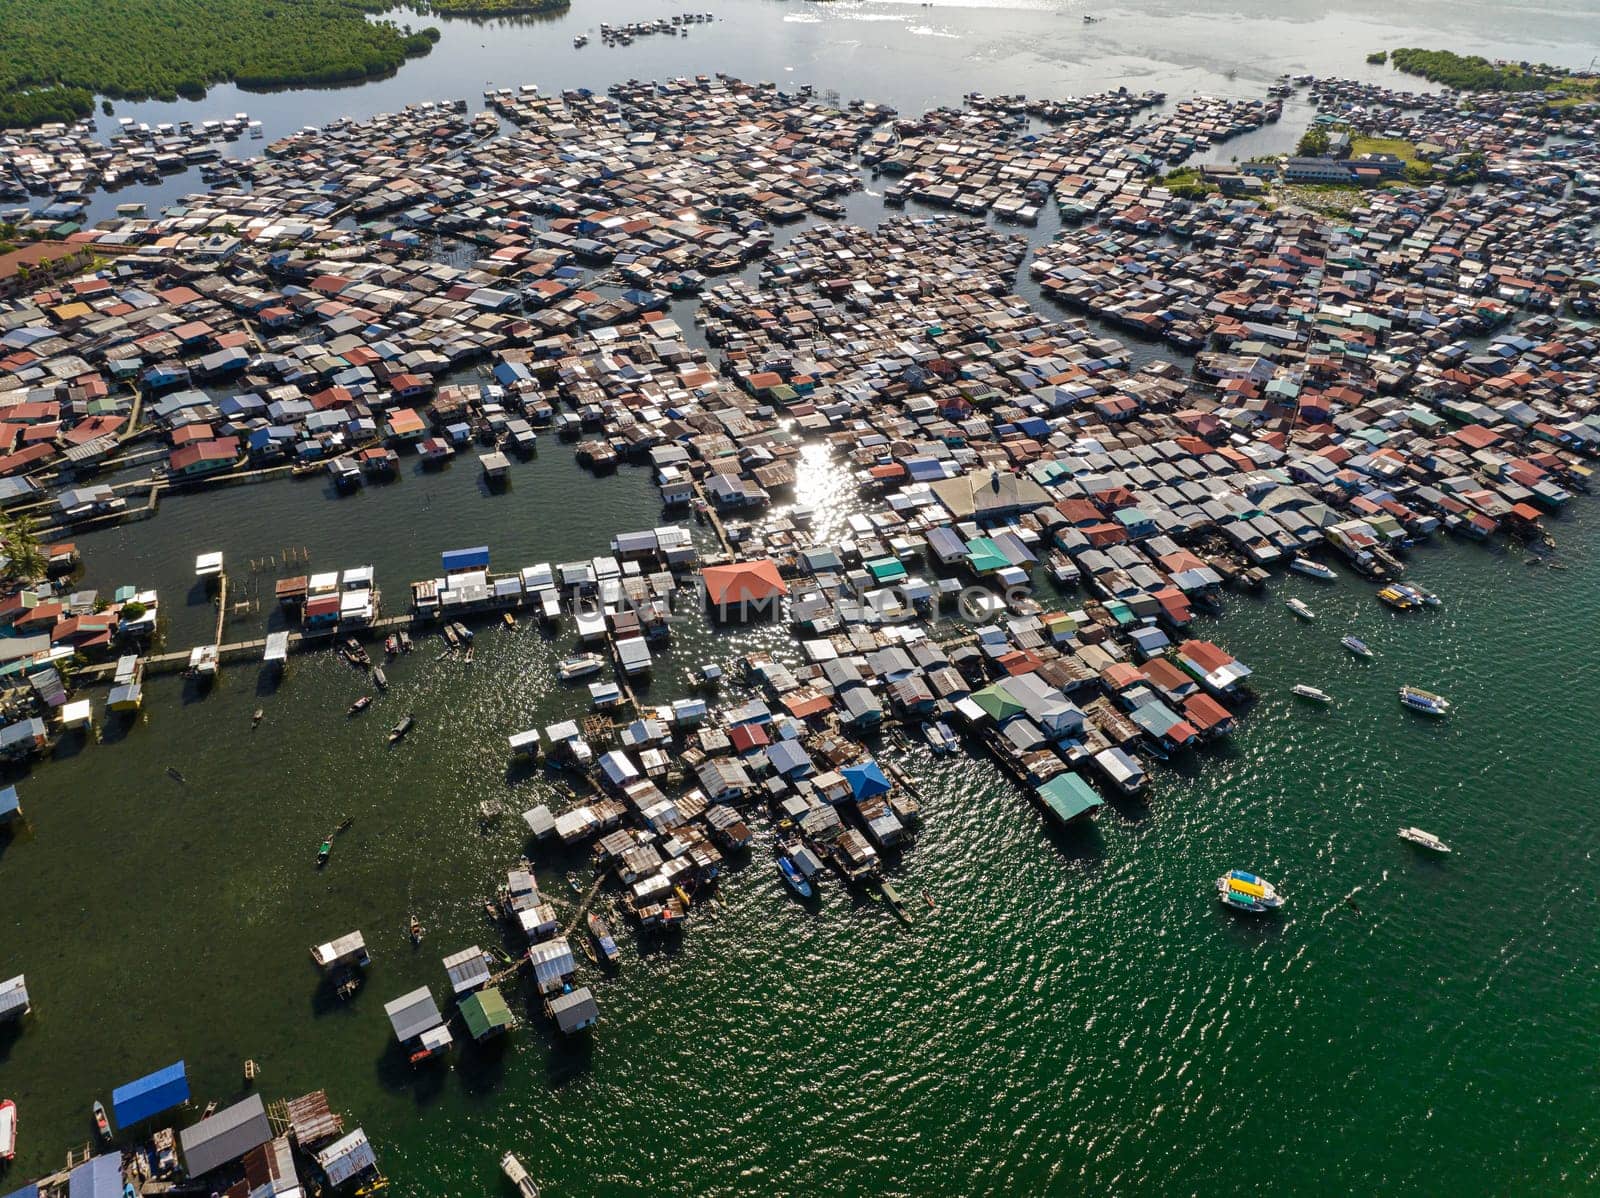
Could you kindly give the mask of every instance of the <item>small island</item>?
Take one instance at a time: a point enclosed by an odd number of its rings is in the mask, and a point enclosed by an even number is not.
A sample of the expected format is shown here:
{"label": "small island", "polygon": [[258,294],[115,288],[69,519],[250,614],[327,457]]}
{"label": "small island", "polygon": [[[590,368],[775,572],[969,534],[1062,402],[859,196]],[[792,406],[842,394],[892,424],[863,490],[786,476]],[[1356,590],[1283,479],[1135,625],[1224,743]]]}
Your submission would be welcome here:
{"label": "small island", "polygon": [[[352,83],[391,74],[410,57],[427,54],[438,37],[436,28],[414,31],[390,21],[369,19],[368,13],[391,7],[360,0],[301,0],[293,5],[266,5],[247,0],[0,0],[0,127],[13,128],[84,117],[92,110],[93,94],[129,100],[199,98],[213,84],[231,82],[250,90]],[[455,12],[453,0],[440,0],[432,9]],[[494,0],[471,0],[476,6],[494,6]]]}
{"label": "small island", "polygon": [[[1412,47],[1395,49],[1388,57],[1397,70],[1460,90],[1512,92],[1563,92],[1578,96],[1592,93],[1596,80],[1591,76],[1578,74],[1561,67],[1523,62],[1491,61],[1479,55],[1463,55],[1447,50],[1433,50]],[[1368,62],[1382,61],[1378,56],[1368,55]]]}

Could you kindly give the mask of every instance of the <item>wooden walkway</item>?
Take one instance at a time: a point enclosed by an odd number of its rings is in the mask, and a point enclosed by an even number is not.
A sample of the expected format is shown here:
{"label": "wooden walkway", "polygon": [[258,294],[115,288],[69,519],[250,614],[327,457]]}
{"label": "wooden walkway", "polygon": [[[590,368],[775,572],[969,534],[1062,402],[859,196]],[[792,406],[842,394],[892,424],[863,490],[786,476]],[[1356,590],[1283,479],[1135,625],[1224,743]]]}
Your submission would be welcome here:
{"label": "wooden walkway", "polygon": [[219,593],[217,601],[217,616],[213,644],[217,650],[220,664],[220,651],[223,643],[222,639],[227,610],[228,578],[225,571],[220,576]]}
{"label": "wooden walkway", "polygon": [[568,921],[562,930],[562,935],[569,938],[596,898],[605,878],[604,872],[598,874],[588,890],[584,895]]}
{"label": "wooden walkway", "polygon": [[734,556],[734,551],[721,519],[714,506],[707,499],[700,481],[697,479],[692,483],[695,494],[704,504],[704,511],[715,533],[724,552],[730,556]]}

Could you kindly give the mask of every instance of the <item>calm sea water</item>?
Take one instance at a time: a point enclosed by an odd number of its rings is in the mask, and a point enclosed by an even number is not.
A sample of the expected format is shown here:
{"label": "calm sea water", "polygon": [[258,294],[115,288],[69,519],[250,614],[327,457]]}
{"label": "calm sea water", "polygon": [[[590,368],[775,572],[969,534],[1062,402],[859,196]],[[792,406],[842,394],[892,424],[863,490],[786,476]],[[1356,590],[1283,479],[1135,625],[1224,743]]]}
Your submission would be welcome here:
{"label": "calm sea water", "polygon": [[[325,655],[295,659],[278,687],[241,665],[201,697],[175,678],[152,681],[142,723],[105,743],[75,745],[21,781],[31,823],[0,850],[0,976],[26,970],[36,1009],[24,1032],[0,1040],[0,1089],[23,1108],[18,1185],[88,1138],[90,1099],[181,1056],[202,1099],[238,1097],[242,1060],[257,1059],[268,1098],[319,1088],[372,1136],[401,1195],[499,1195],[498,1154],[515,1149],[550,1194],[1215,1192],[1269,1186],[1288,1192],[1568,1193],[1595,1188],[1600,1107],[1594,974],[1596,787],[1590,723],[1600,703],[1600,650],[1590,630],[1600,587],[1600,532],[1582,507],[1554,526],[1568,570],[1529,569],[1516,553],[1442,542],[1415,551],[1412,574],[1447,600],[1443,610],[1403,619],[1377,606],[1365,584],[1287,579],[1202,628],[1253,665],[1262,699],[1229,744],[1159,770],[1145,803],[1113,803],[1094,827],[1062,835],[987,764],[883,745],[923,783],[928,826],[895,878],[919,916],[914,928],[830,885],[816,913],[787,901],[762,843],[676,944],[628,952],[618,979],[593,979],[604,1022],[588,1047],[552,1043],[539,1018],[494,1050],[461,1049],[450,1069],[414,1074],[395,1052],[381,1003],[423,982],[441,990],[439,956],[474,943],[499,946],[480,901],[523,848],[514,812],[554,794],[548,779],[506,771],[504,736],[582,707],[553,677],[567,639],[484,629],[474,665],[438,660],[431,645],[392,667],[393,688],[362,720],[342,715],[363,680]],[[1205,18],[1168,3],[1097,7],[1106,20],[1084,26],[1079,5],[993,8],[735,3],[710,30],[617,51],[569,48],[574,30],[672,10],[596,0],[551,23],[450,24],[435,55],[368,89],[241,98],[221,90],[186,115],[250,109],[275,134],[341,110],[364,113],[531,79],[550,87],[710,70],[809,81],[915,108],[974,89],[1064,93],[1114,86],[1248,92],[1284,69],[1362,73],[1367,49],[1420,42],[1576,63],[1599,31],[1589,7],[1435,4],[1242,6]],[[611,532],[659,522],[653,489],[640,471],[591,479],[553,442],[491,497],[469,463],[341,500],[315,480],[168,500],[157,520],[82,538],[90,585],[158,585],[172,644],[201,639],[214,617],[189,578],[197,551],[224,549],[237,584],[253,560],[304,547],[317,569],[374,563],[395,610],[444,548],[488,541],[501,567],[602,552]],[[661,660],[649,697],[675,698],[695,664],[787,643],[778,629],[722,637],[688,625]],[[376,957],[367,991],[343,1004],[321,987],[306,947],[359,926]],[[1233,865],[1265,873],[1289,896],[1284,919],[1250,923],[1219,912],[1210,881]],[[848,480],[808,450],[797,495],[835,524],[853,503]],[[1441,724],[1409,717],[1393,698],[1405,681],[1449,694],[1458,714]],[[1427,860],[1394,837],[1403,823],[1437,831],[1457,852]],[[312,867],[316,843],[346,814],[356,819],[323,872]],[[1314,711],[1286,696],[1296,681],[1323,686],[1338,704]],[[419,731],[393,752],[382,735],[402,709],[416,712]],[[509,817],[486,834],[477,821],[480,801],[502,802]],[[1350,630],[1380,654],[1356,663],[1337,644]],[[577,859],[540,860],[553,894]],[[1321,618],[1304,626],[1280,606],[1301,595]],[[420,951],[403,934],[411,910],[430,928]],[[234,637],[264,627],[266,612],[230,623]],[[144,105],[143,119],[169,119],[179,106]]]}

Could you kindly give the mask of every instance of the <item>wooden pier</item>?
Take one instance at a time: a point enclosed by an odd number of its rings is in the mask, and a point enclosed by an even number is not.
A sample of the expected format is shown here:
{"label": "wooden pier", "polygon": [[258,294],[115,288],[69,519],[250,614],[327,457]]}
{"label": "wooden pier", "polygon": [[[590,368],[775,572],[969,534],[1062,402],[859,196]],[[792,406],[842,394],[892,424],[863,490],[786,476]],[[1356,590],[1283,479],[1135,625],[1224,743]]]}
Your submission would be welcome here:
{"label": "wooden pier", "polygon": [[694,492],[704,506],[703,510],[720,543],[722,549],[730,558],[734,556],[734,550],[721,519],[714,505],[706,497],[705,492],[700,481],[696,479],[692,484]]}

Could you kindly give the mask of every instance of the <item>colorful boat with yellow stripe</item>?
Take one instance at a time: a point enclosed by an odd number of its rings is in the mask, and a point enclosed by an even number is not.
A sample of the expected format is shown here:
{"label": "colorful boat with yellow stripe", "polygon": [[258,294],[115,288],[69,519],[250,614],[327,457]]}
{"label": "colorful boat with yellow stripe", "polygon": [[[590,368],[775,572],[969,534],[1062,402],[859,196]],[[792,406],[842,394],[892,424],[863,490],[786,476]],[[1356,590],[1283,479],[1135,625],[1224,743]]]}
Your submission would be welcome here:
{"label": "colorful boat with yellow stripe", "polygon": [[1253,913],[1261,913],[1279,908],[1283,901],[1272,884],[1257,876],[1244,871],[1232,870],[1218,878],[1217,887],[1220,899],[1224,904],[1237,909]]}

